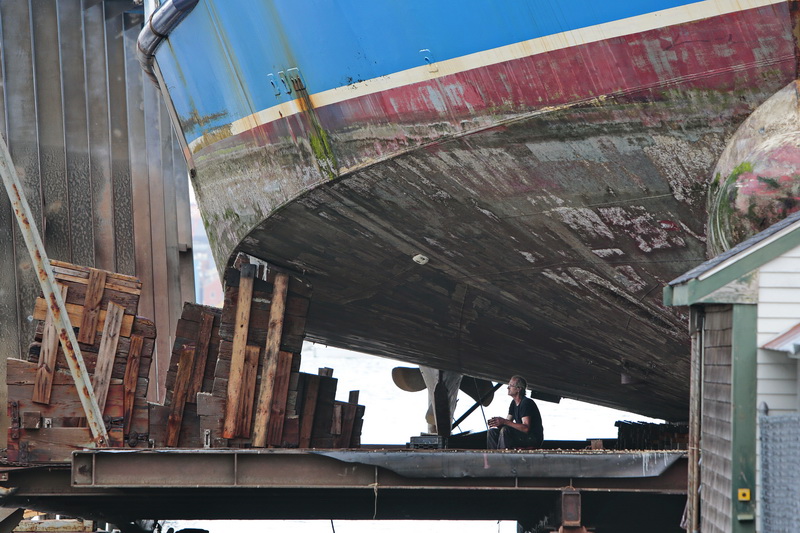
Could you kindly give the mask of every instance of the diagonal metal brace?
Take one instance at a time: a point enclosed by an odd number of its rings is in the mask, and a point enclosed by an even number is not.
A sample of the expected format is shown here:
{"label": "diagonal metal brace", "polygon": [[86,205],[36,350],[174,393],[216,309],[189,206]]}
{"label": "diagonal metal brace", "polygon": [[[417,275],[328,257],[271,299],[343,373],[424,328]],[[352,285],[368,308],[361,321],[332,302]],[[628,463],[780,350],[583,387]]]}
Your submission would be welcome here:
{"label": "diagonal metal brace", "polygon": [[97,447],[108,447],[108,437],[102,416],[102,412],[98,405],[73,329],[70,323],[63,298],[57,284],[49,261],[11,158],[6,142],[0,137],[0,173],[37,274],[48,308],[52,314],[62,347],[90,428]]}

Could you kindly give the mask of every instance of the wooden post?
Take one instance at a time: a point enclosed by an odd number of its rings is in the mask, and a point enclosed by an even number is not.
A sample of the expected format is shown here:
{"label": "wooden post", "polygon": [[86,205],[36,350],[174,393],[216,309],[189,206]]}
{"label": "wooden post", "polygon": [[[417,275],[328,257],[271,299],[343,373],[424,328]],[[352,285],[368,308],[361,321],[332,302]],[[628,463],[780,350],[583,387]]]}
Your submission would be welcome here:
{"label": "wooden post", "polygon": [[186,396],[193,369],[195,351],[195,347],[190,345],[183,345],[181,355],[178,365],[179,366],[175,385],[173,392],[172,403],[167,425],[166,447],[175,447],[178,445],[184,409],[186,401]]}
{"label": "wooden post", "polygon": [[236,435],[245,438],[249,438],[251,433],[257,376],[260,351],[257,346],[247,346],[242,382],[242,394],[240,400],[240,406],[237,423]]}
{"label": "wooden post", "polygon": [[259,395],[258,397],[252,443],[254,447],[265,447],[267,443],[267,433],[272,404],[273,390],[273,383],[276,375],[283,325],[286,298],[288,286],[288,275],[284,273],[278,273],[274,281],[269,321]]}
{"label": "wooden post", "polygon": [[91,269],[89,276],[87,289],[84,300],[84,310],[80,326],[79,334],[77,338],[79,342],[86,344],[94,344],[96,335],[97,323],[99,319],[100,309],[106,281],[106,271],[95,269]]}
{"label": "wooden post", "polygon": [[118,343],[120,330],[125,308],[113,302],[109,302],[106,314],[104,327],[93,378],[92,383],[96,396],[98,405],[101,411],[104,409],[106,399]]}
{"label": "wooden post", "polygon": [[289,352],[280,351],[278,355],[278,361],[275,379],[272,387],[273,391],[271,409],[267,431],[267,443],[270,445],[280,446],[282,442],[282,436],[285,419],[287,399],[291,369],[291,365],[293,354]]}
{"label": "wooden post", "polygon": [[256,269],[255,265],[243,264],[241,270],[237,307],[236,318],[229,378],[228,380],[226,409],[223,438],[234,438],[236,434],[238,413],[239,415],[242,387],[242,382],[246,353],[246,346],[249,329],[250,312],[254,279]]}
{"label": "wooden post", "polygon": [[193,404],[196,400],[196,394],[201,391],[204,377],[214,319],[214,314],[203,312],[202,315],[200,329],[197,338],[197,348],[195,354],[195,359],[194,368],[187,397],[187,401]]}
{"label": "wooden post", "polygon": [[[45,404],[49,404],[51,395],[53,375],[55,371],[59,342],[57,329],[54,323],[52,312],[48,310],[44,326],[40,356],[35,385],[33,391],[32,401]],[[68,287],[58,284],[61,289],[62,298],[66,299]]]}
{"label": "wooden post", "polygon": [[131,338],[123,384],[123,406],[124,434],[129,434],[134,411],[135,399],[135,395],[137,384],[140,365],[140,357],[144,338],[140,335],[133,335]]}

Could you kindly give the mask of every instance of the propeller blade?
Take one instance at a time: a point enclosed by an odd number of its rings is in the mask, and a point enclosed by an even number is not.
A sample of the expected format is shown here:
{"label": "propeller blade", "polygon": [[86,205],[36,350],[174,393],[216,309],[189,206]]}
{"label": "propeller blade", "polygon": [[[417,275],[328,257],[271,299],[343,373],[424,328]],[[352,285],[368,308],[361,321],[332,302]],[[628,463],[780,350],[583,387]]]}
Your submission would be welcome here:
{"label": "propeller blade", "polygon": [[415,392],[425,390],[426,386],[419,368],[417,367],[394,367],[391,372],[393,381],[397,387],[404,391],[411,392]]}

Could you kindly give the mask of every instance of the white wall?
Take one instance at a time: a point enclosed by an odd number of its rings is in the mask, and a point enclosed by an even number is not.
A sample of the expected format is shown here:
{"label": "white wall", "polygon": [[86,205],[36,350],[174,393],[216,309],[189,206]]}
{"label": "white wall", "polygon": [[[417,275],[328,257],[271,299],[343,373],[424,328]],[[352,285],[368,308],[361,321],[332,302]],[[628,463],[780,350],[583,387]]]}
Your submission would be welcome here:
{"label": "white wall", "polygon": [[[800,246],[778,258],[762,266],[759,272],[759,285],[757,339],[759,347],[800,322]],[[758,349],[757,389],[757,406],[764,402],[768,405],[770,414],[778,414],[798,411],[798,360],[789,358],[786,353]]]}

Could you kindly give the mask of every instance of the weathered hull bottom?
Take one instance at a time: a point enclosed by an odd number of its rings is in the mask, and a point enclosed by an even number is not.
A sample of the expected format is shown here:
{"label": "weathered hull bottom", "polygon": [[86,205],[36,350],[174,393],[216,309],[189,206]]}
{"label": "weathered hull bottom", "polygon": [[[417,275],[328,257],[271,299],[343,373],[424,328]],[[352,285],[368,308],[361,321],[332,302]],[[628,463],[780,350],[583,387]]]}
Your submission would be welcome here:
{"label": "weathered hull bottom", "polygon": [[[306,330],[309,340],[500,381],[522,373],[534,389],[675,421],[688,419],[689,347],[686,316],[661,304],[661,287],[706,258],[706,194],[713,169],[738,125],[769,97],[795,78],[795,54],[788,4],[778,3],[609,38],[584,42],[473,69],[468,68],[376,92],[367,91],[371,81],[352,83],[353,97],[325,105],[298,73],[295,105],[279,105],[249,117],[205,133],[192,141],[196,189],[218,262],[222,265],[242,252],[303,273],[315,289]],[[185,129],[200,127],[197,118],[186,117]],[[419,254],[430,260],[422,265],[412,259]]]}
{"label": "weathered hull bottom", "polygon": [[[709,154],[718,153],[731,129],[693,120],[689,108],[676,115],[665,105],[628,105],[599,110],[592,108],[560,112],[429,145],[310,191],[255,228],[236,250],[303,272],[315,288],[308,324],[308,340],[495,379],[522,372],[535,389],[674,420],[685,419],[688,396],[688,336],[682,315],[665,310],[660,302],[662,285],[704,259],[704,185],[661,181],[671,167],[684,167],[684,175],[702,174],[715,163]],[[661,128],[645,127],[638,119],[644,108],[665,118]],[[411,260],[418,253],[431,259],[423,266]],[[686,153],[702,154],[686,161]],[[624,373],[630,384],[620,385]]]}

